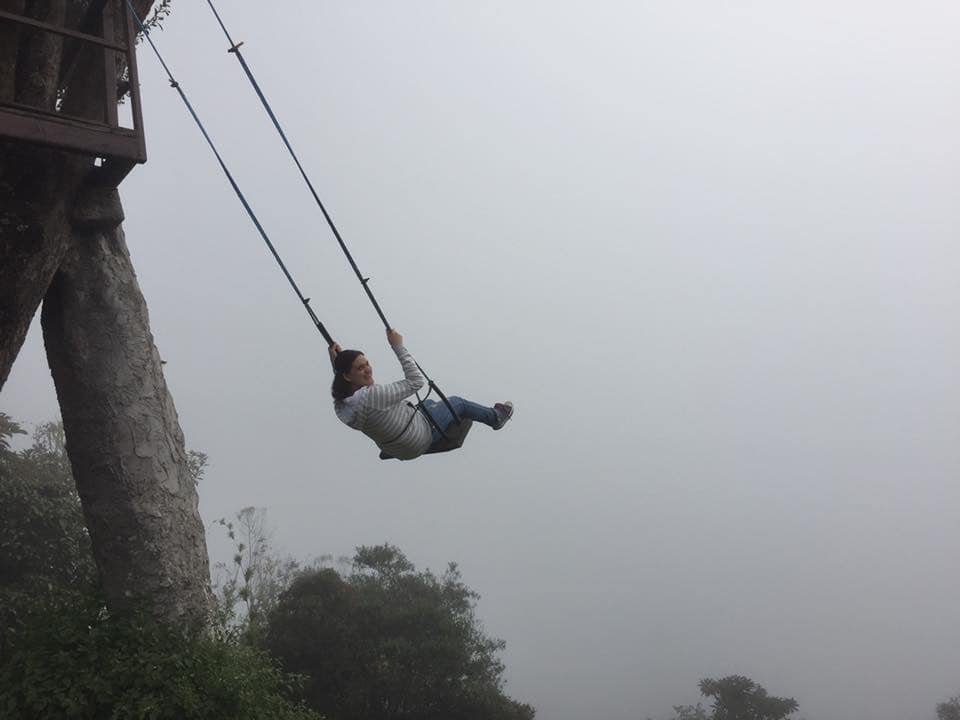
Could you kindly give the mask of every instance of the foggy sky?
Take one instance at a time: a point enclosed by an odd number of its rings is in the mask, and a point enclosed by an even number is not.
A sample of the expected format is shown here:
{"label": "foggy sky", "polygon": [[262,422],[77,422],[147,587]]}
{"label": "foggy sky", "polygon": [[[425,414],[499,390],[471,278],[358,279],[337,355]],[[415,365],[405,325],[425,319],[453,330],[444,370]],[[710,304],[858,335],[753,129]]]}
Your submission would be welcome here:
{"label": "foggy sky", "polygon": [[[327,351],[256,234],[151,54],[139,52],[149,159],[123,183],[127,236],[188,444],[213,462],[199,490],[206,523],[249,505],[268,507],[279,549],[304,558],[389,540],[421,568],[459,562],[466,582],[483,595],[477,610],[489,634],[506,639],[507,693],[536,707],[541,720],[635,720],[666,717],[672,704],[697,702],[697,679],[739,673],[798,701],[807,720],[921,720],[960,688],[958,309],[960,5],[944,2],[574,2],[222,2],[218,4],[372,287],[409,348],[445,391],[488,403],[513,399],[517,416],[502,433],[476,427],[463,450],[407,463],[381,463],[371,442],[341,425],[330,408]],[[400,374],[377,318],[253,96],[205,4],[180,1],[156,40],[320,317],[344,346],[365,349],[380,381]],[[44,422],[58,411],[36,326],[3,392],[2,409],[27,424]],[[208,540],[215,561],[229,556],[223,535],[210,526]]]}

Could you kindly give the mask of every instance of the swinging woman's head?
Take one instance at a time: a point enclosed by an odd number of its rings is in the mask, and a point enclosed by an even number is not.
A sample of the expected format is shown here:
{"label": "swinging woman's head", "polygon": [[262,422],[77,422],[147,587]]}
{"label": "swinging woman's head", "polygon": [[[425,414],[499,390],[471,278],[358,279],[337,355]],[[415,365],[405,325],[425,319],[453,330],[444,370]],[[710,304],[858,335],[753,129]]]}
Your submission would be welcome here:
{"label": "swinging woman's head", "polygon": [[338,353],[333,364],[335,375],[331,390],[333,397],[338,400],[342,400],[352,395],[357,389],[374,384],[372,367],[362,352],[357,350],[343,350]]}

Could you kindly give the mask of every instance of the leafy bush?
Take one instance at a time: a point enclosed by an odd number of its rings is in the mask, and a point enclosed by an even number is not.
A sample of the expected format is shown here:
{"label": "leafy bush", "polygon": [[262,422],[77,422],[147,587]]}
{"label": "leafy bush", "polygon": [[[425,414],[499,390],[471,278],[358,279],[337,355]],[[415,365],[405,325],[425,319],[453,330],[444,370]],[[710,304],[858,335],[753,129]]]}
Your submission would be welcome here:
{"label": "leafy bush", "polygon": [[320,720],[320,716],[296,704],[291,698],[296,688],[294,678],[280,672],[269,657],[227,635],[192,637],[156,625],[146,617],[111,618],[97,597],[63,594],[33,605],[9,631],[4,655],[0,660],[0,717],[14,719],[177,720]]}
{"label": "leafy bush", "polygon": [[473,612],[478,595],[465,585],[455,564],[439,577],[428,571],[418,571],[396,546],[383,545],[358,548],[351,573],[345,576],[330,568],[305,570],[292,583],[269,614],[263,643],[287,670],[306,677],[304,697],[312,709],[340,720],[533,720],[535,709],[503,694],[503,665],[498,656],[505,643],[487,636]]}
{"label": "leafy bush", "polygon": [[17,434],[26,434],[19,426],[0,412],[0,506],[4,511],[4,521],[0,526],[0,593],[4,590],[29,592],[52,585],[66,587],[93,587],[96,583],[96,574],[90,542],[66,451],[62,424],[46,423],[37,428],[30,448],[17,452],[10,450],[10,440]]}

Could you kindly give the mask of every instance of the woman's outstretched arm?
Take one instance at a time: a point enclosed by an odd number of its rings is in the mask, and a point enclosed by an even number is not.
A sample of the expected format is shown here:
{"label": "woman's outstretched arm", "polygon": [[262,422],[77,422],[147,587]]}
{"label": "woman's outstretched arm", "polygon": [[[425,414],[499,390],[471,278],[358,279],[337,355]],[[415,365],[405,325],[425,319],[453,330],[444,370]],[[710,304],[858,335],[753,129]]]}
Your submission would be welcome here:
{"label": "woman's outstretched arm", "polygon": [[387,333],[388,341],[400,361],[404,374],[404,379],[396,382],[383,385],[374,385],[367,391],[367,399],[371,406],[382,410],[401,402],[424,386],[425,378],[419,370],[413,357],[404,346],[402,334],[391,328]]}

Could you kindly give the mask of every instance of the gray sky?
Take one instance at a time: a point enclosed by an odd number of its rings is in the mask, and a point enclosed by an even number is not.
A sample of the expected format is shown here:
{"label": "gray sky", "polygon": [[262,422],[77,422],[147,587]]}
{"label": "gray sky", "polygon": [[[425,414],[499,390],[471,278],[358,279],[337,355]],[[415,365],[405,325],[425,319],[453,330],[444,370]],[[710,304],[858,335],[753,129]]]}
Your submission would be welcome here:
{"label": "gray sky", "polygon": [[[930,1],[676,2],[223,2],[219,5],[382,304],[414,354],[448,393],[517,404],[516,419],[500,434],[476,428],[463,451],[402,464],[380,462],[370,441],[340,425],[330,409],[326,350],[258,238],[151,54],[140,53],[150,161],[123,184],[128,238],[188,443],[212,457],[200,505],[207,522],[247,505],[268,507],[280,548],[297,555],[349,554],[355,545],[391,541],[423,568],[459,561],[488,632],[506,640],[508,693],[537,707],[542,720],[639,720],[697,700],[697,679],[740,672],[797,701],[808,720],[920,720],[960,687],[958,361],[960,181],[960,4]],[[399,374],[378,320],[289,163],[204,3],[180,0],[157,41],[318,313],[341,343],[366,350],[383,381]],[[40,423],[58,412],[36,327],[3,393],[3,409],[21,421]],[[210,552],[223,558],[227,545],[211,527]]]}

